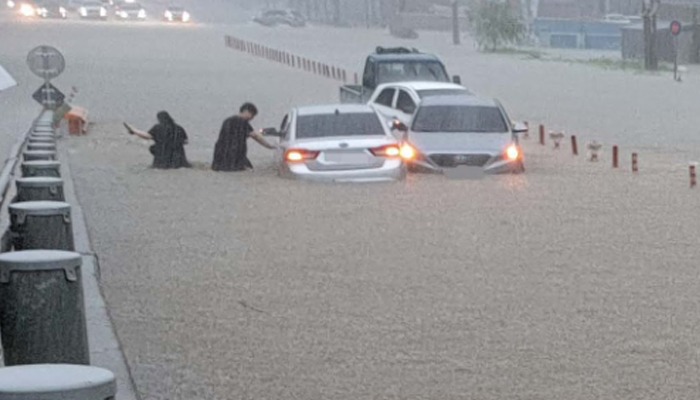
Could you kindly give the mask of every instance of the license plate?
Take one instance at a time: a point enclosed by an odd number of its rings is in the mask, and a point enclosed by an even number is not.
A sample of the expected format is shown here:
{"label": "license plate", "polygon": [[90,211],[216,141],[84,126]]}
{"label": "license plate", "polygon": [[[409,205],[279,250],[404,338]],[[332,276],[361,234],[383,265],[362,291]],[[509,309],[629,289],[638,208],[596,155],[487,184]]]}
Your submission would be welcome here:
{"label": "license plate", "polygon": [[368,158],[366,154],[360,153],[325,153],[325,160],[329,162],[343,164],[364,164],[368,162]]}
{"label": "license plate", "polygon": [[474,179],[481,179],[485,175],[482,167],[462,166],[458,166],[453,168],[446,168],[443,170],[446,177],[450,179],[467,179],[465,180]]}

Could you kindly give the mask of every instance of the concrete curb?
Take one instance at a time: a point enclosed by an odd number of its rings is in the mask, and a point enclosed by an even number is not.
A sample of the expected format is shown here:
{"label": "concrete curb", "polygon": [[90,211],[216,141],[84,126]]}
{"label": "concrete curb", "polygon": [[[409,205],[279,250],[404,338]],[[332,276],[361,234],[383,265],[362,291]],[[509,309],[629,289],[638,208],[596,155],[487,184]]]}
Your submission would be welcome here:
{"label": "concrete curb", "polygon": [[100,270],[97,256],[92,252],[87,225],[75,189],[70,169],[70,157],[64,146],[59,146],[59,152],[66,199],[72,206],[72,220],[76,250],[83,255],[82,275],[83,279],[86,315],[91,362],[92,365],[108,369],[114,373],[117,379],[117,400],[136,400],[140,399],[135,387],[128,364],[123,354],[121,346],[113,327],[111,319],[99,285]]}

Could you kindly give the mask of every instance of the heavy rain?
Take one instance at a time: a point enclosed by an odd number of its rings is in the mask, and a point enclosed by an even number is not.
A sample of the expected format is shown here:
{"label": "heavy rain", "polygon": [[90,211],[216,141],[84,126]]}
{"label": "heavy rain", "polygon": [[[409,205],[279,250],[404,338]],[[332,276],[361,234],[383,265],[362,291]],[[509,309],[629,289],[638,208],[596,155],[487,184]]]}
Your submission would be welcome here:
{"label": "heavy rain", "polygon": [[152,400],[239,399],[635,399],[696,399],[700,397],[700,258],[696,161],[700,161],[700,0],[16,0],[0,3],[0,153],[3,157],[0,272],[1,399],[37,398],[44,391],[74,393],[80,385],[84,399]]}

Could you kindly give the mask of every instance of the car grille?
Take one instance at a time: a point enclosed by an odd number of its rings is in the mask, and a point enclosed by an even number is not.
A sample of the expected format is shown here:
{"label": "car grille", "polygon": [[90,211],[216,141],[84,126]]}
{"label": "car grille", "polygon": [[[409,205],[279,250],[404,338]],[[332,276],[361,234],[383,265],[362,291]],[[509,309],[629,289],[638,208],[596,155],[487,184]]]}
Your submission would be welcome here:
{"label": "car grille", "polygon": [[454,167],[462,165],[467,166],[476,166],[481,167],[487,164],[491,158],[491,156],[487,154],[435,154],[430,156],[430,160],[441,167]]}

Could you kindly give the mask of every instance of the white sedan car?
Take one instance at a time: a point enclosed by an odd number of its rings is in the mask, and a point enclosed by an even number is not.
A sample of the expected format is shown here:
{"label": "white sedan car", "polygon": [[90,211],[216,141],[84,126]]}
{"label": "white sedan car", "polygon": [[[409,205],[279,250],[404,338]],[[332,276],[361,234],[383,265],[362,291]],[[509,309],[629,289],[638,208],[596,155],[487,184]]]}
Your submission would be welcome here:
{"label": "white sedan car", "polygon": [[374,182],[402,180],[405,176],[406,170],[399,141],[394,137],[375,109],[367,105],[344,104],[301,107],[295,108],[283,119],[280,132],[275,129],[267,129],[263,132],[269,136],[279,136],[280,146],[276,154],[276,162],[280,176],[319,181],[352,182]]}
{"label": "white sedan car", "polygon": [[369,104],[375,107],[384,118],[390,121],[397,120],[409,126],[412,117],[418,105],[422,99],[433,96],[458,95],[471,95],[471,92],[463,86],[457,84],[440,82],[432,82],[412,81],[410,82],[398,82],[385,84],[378,86],[370,99]]}

